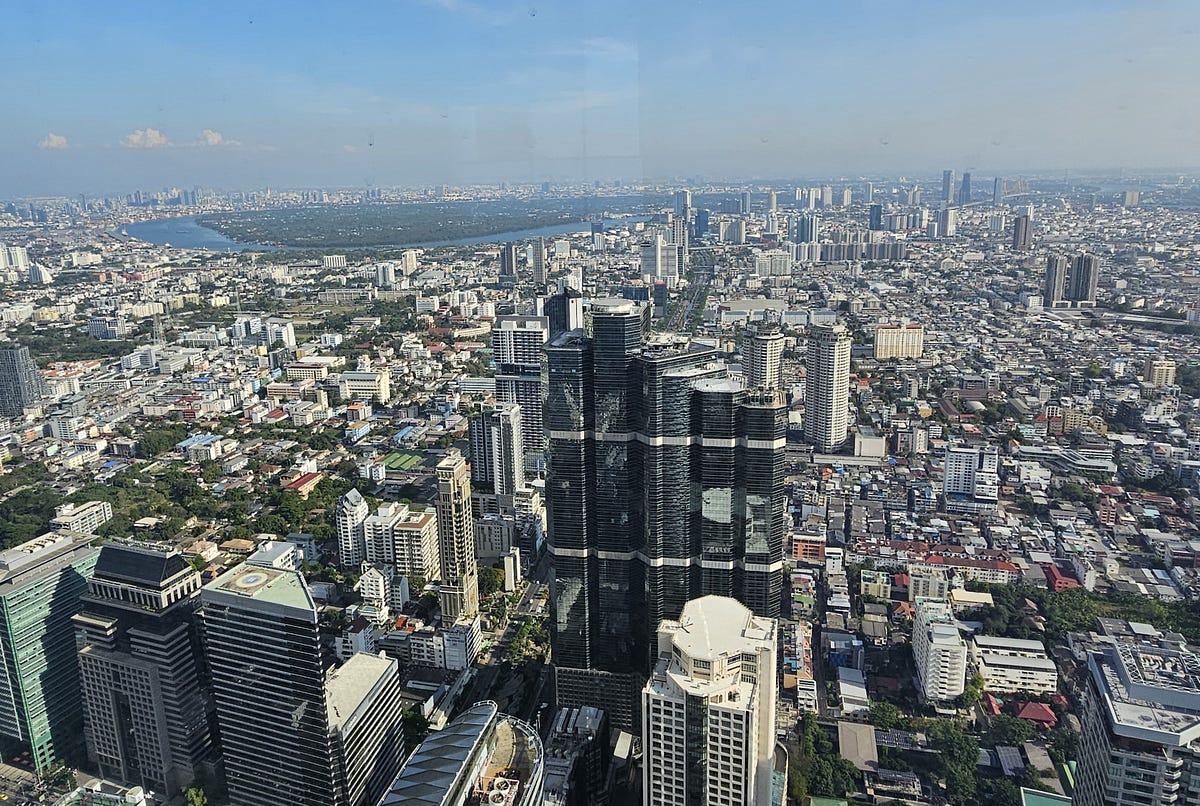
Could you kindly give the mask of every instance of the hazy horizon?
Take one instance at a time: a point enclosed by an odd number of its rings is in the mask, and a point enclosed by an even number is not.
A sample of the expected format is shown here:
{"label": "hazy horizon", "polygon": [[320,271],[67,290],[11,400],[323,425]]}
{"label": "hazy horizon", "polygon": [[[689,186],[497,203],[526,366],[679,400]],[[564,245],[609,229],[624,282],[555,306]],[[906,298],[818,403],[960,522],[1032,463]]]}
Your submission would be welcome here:
{"label": "hazy horizon", "polygon": [[983,12],[943,2],[904,5],[866,2],[811,6],[772,2],[746,8],[696,3],[586,6],[453,0],[408,1],[339,8],[307,3],[247,10],[235,5],[104,7],[59,1],[12,9],[2,78],[13,121],[0,135],[6,155],[0,181],[8,196],[117,193],[154,187],[388,187],[622,180],[629,183],[689,178],[738,181],[787,176],[937,175],[943,167],[978,175],[1131,169],[1169,172],[1200,163],[1200,105],[1194,79],[1200,72],[1200,29],[1192,2],[1011,2]]}

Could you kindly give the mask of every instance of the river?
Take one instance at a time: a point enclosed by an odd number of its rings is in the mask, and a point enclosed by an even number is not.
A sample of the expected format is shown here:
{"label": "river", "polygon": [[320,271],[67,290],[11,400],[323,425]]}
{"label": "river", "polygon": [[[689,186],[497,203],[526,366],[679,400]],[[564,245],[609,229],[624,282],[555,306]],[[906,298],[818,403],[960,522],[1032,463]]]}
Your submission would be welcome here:
{"label": "river", "polygon": [[[194,216],[152,220],[128,224],[122,228],[130,237],[157,245],[169,245],[176,248],[203,249],[218,251],[238,251],[247,250],[270,251],[293,248],[254,244],[244,244],[230,239],[215,230],[200,225]],[[438,241],[370,247],[308,247],[304,248],[351,251],[363,249],[410,247],[436,247],[465,246],[490,243],[516,241],[539,237],[550,237],[589,232],[591,222],[574,222],[532,229],[477,236],[447,241]],[[606,219],[607,224],[628,224],[648,221],[645,215],[616,219]]]}

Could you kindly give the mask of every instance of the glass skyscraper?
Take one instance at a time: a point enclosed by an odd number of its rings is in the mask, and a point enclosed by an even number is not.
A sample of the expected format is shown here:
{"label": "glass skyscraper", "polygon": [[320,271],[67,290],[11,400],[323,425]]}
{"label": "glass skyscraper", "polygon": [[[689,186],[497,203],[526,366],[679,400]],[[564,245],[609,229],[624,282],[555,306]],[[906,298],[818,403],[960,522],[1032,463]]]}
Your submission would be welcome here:
{"label": "glass skyscraper", "polygon": [[552,595],[552,639],[559,704],[605,708],[617,726],[633,726],[638,692],[653,655],[650,639],[662,619],[677,619],[686,601],[708,593],[737,597],[763,616],[778,616],[782,587],[782,556],[784,537],[783,458],[786,411],[780,392],[748,389],[729,379],[726,366],[715,350],[673,336],[648,340],[648,308],[626,300],[593,301],[590,336],[580,331],[562,335],[547,347],[547,398],[548,474],[546,490],[554,575]]}

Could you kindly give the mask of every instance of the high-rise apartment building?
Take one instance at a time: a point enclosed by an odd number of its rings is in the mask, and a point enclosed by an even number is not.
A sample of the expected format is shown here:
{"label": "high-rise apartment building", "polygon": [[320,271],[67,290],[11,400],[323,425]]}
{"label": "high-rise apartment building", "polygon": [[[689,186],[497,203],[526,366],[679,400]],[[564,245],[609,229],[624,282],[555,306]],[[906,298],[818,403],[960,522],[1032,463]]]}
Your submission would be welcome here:
{"label": "high-rise apartment building", "polygon": [[640,244],[641,264],[642,275],[648,275],[652,278],[664,280],[672,285],[678,278],[680,273],[679,264],[679,249],[675,244],[666,242],[660,233],[655,233]]}
{"label": "high-rise apartment building", "polygon": [[0,415],[8,417],[21,417],[25,408],[36,405],[47,395],[46,384],[26,347],[13,347],[8,349],[0,349]]}
{"label": "high-rise apartment building", "polygon": [[1200,657],[1185,647],[1162,640],[1139,642],[1119,637],[1115,643],[1089,655],[1086,686],[1082,703],[1076,784],[1072,799],[1074,806],[1192,806],[1200,802]]}
{"label": "high-rise apartment building", "polygon": [[351,489],[339,499],[335,512],[335,526],[339,550],[339,565],[345,569],[357,569],[365,558],[365,539],[364,524],[370,513],[368,504],[357,489]]}
{"label": "high-rise apartment building", "polygon": [[1065,257],[1051,254],[1047,256],[1045,283],[1043,297],[1043,307],[1052,308],[1059,306],[1065,299],[1068,263]]}
{"label": "high-rise apartment building", "polygon": [[671,244],[675,247],[676,253],[675,262],[677,275],[686,275],[689,259],[689,236],[688,221],[686,217],[679,216],[674,218],[671,224]]}
{"label": "high-rise apartment building", "polygon": [[83,722],[78,665],[71,618],[80,610],[80,600],[97,560],[98,550],[90,545],[95,536],[57,530],[0,553],[0,692],[0,737],[10,746],[29,748],[36,771],[45,771],[59,759],[70,758],[84,749]]}
{"label": "high-rise apartment building", "polygon": [[949,702],[964,693],[965,687],[968,651],[966,643],[960,632],[949,600],[925,599],[917,602],[913,633],[913,653],[918,682],[918,692],[924,701],[936,703]]}
{"label": "high-rise apartment building", "polygon": [[675,192],[673,198],[673,211],[675,216],[680,217],[687,218],[692,207],[692,195],[690,190],[683,189]]}
{"label": "high-rise apartment building", "polygon": [[1095,255],[1084,253],[1077,256],[1073,259],[1067,281],[1067,299],[1079,305],[1094,305],[1097,297],[1097,288],[1100,266],[1099,258]]}
{"label": "high-rise apartment building", "polygon": [[806,214],[799,217],[796,228],[795,240],[800,243],[811,243],[818,242],[820,238],[820,217],[814,214]]}
{"label": "high-rise apartment building", "polygon": [[556,338],[562,333],[583,327],[584,321],[584,300],[580,290],[567,285],[555,293],[537,299],[538,314],[547,319],[548,335],[546,341]]}
{"label": "high-rise apartment building", "polygon": [[1143,377],[1146,383],[1154,387],[1162,387],[1175,385],[1176,379],[1176,362],[1172,359],[1153,357],[1146,360],[1143,371]]}
{"label": "high-rise apartment building", "polygon": [[497,496],[512,496],[525,485],[521,406],[515,403],[499,403],[470,419],[471,477],[474,483],[491,487]]}
{"label": "high-rise apartment building", "polygon": [[427,581],[440,577],[438,546],[438,517],[432,509],[416,510],[402,503],[383,503],[363,521],[363,561],[390,566],[398,575],[421,578]]}
{"label": "high-rise apartment building", "polygon": [[514,242],[501,245],[499,254],[500,260],[500,266],[498,274],[499,285],[511,287],[516,285],[518,281],[517,246]]}
{"label": "high-rise apartment building", "polygon": [[742,348],[744,371],[747,386],[752,388],[783,389],[783,354],[786,340],[778,325],[774,323],[761,322],[747,328],[745,333]]}
{"label": "high-rise apartment building", "polygon": [[878,324],[875,330],[874,357],[879,360],[920,358],[923,353],[924,337],[924,325],[912,323],[906,324]]}
{"label": "high-rise apartment building", "polygon": [[656,666],[642,693],[643,783],[644,803],[650,806],[716,806],[770,803],[775,734],[776,674],[776,621],[756,616],[741,603],[726,597],[706,596],[686,603],[678,620],[663,620],[658,629]]}
{"label": "high-rise apartment building", "polygon": [[706,594],[734,595],[761,615],[776,616],[780,605],[784,520],[782,493],[786,412],[781,394],[773,390],[747,390],[729,379],[727,368],[713,349],[666,336],[647,343],[649,309],[627,300],[594,300],[590,338],[580,331],[562,335],[547,347],[548,474],[546,487],[550,553],[554,564],[552,636],[559,704],[602,707],[617,726],[632,727],[640,681],[651,664],[649,637],[660,620],[677,617],[687,600]]}
{"label": "high-rise apartment building", "polygon": [[479,610],[478,576],[474,551],[474,537],[469,465],[457,450],[451,449],[436,467],[438,487],[436,504],[441,575],[440,601],[443,623],[448,624],[462,617],[474,616]]}
{"label": "high-rise apartment building", "polygon": [[79,614],[73,616],[88,754],[105,778],[139,786],[170,796],[190,785],[213,750],[202,675],[197,610],[201,576],[177,551],[168,553],[110,543],[102,547]]}
{"label": "high-rise apartment building", "polygon": [[1029,251],[1032,247],[1032,237],[1031,220],[1028,215],[1019,215],[1014,218],[1013,225],[1011,248],[1015,251]]}
{"label": "high-rise apartment building", "polygon": [[939,229],[941,237],[949,238],[957,236],[957,209],[953,207],[947,207],[940,212]]}
{"label": "high-rise apartment building", "polygon": [[531,247],[531,267],[532,279],[535,285],[540,286],[546,284],[546,244],[544,238],[539,237],[532,242]]}
{"label": "high-rise apartment building", "polygon": [[872,203],[868,209],[868,226],[870,231],[881,231],[883,228],[883,205],[876,203]]}
{"label": "high-rise apartment building", "polygon": [[941,200],[947,203],[953,201],[954,183],[954,170],[944,170],[942,176],[942,187]]}
{"label": "high-rise apartment building", "polygon": [[998,449],[994,446],[982,445],[978,446],[954,445],[946,449],[943,490],[947,497],[962,496],[974,499],[993,502],[998,499],[999,487],[998,473],[999,461]]}
{"label": "high-rise apartment building", "polygon": [[1003,199],[1003,180],[999,177],[995,177],[993,182],[992,203],[993,206],[1001,206]]}
{"label": "high-rise apartment building", "polygon": [[837,451],[845,442],[848,435],[848,418],[851,339],[844,325],[816,325],[810,328],[807,351],[805,410],[803,423],[805,440],[821,452]]}
{"label": "high-rise apartment building", "polygon": [[[496,400],[501,403],[520,404],[522,445],[526,455],[534,459],[533,465],[540,465],[541,454],[545,447],[542,409],[544,393],[542,389],[542,349],[549,339],[551,328],[550,319],[546,316],[499,316],[492,331],[493,357],[497,368],[496,381]],[[561,297],[564,307],[573,301],[568,292],[549,298],[555,300]]]}

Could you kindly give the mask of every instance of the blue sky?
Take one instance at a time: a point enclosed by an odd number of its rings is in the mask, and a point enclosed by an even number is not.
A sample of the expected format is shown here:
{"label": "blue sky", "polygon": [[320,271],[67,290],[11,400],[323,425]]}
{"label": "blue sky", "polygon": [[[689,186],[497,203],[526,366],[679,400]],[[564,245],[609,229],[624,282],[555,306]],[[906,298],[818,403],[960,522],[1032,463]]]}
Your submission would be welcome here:
{"label": "blue sky", "polygon": [[2,195],[124,191],[173,185],[225,187],[384,186],[440,183],[784,177],[928,173],[945,167],[979,172],[1116,167],[1186,167],[1200,165],[1200,15],[1195,0],[1004,2],[708,2],[520,2],[473,0],[235,3],[41,2],[8,8],[0,77],[10,124],[0,130]]}

